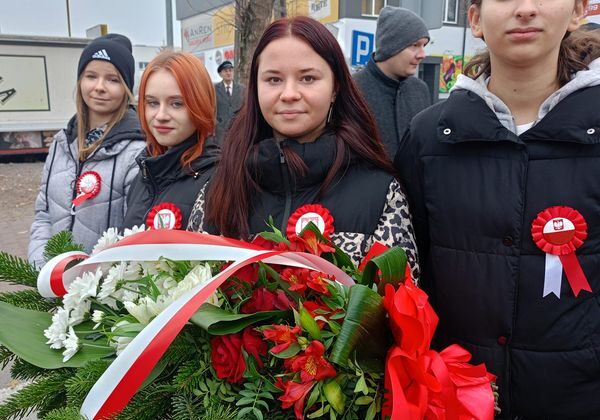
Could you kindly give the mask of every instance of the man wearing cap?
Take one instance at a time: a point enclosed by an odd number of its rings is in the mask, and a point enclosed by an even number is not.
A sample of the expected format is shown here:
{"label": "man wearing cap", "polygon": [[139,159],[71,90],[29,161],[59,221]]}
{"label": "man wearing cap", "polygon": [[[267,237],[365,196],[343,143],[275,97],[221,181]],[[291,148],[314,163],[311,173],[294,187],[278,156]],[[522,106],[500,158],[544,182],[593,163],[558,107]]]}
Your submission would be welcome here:
{"label": "man wearing cap", "polygon": [[217,132],[222,133],[228,128],[230,121],[234,115],[239,109],[244,99],[245,91],[245,86],[234,82],[233,64],[226,60],[219,65],[217,71],[223,80],[215,85],[217,103]]}
{"label": "man wearing cap", "polygon": [[413,117],[431,104],[430,93],[426,83],[414,76],[418,70],[418,66],[425,57],[424,49],[430,38],[426,25],[420,17],[407,9],[388,6],[381,10],[377,23],[376,34],[376,49],[365,68],[355,74],[354,77],[376,119],[381,138],[389,157],[393,160],[403,135]]}

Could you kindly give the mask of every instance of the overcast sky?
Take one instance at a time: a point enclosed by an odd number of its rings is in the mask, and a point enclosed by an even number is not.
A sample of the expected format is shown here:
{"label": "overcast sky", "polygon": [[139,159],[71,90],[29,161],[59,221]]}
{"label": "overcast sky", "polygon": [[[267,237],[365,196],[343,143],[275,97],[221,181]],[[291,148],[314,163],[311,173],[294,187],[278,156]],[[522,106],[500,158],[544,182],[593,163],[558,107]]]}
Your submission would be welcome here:
{"label": "overcast sky", "polygon": [[[99,24],[107,24],[109,32],[121,33],[128,36],[135,45],[143,45],[160,46],[166,44],[166,0],[69,0],[71,20],[71,34],[75,37],[85,37],[85,30]],[[60,36],[68,36],[67,11],[67,0],[0,0],[0,34]],[[180,24],[175,20],[175,0],[173,0],[173,39],[176,46],[181,46]]]}

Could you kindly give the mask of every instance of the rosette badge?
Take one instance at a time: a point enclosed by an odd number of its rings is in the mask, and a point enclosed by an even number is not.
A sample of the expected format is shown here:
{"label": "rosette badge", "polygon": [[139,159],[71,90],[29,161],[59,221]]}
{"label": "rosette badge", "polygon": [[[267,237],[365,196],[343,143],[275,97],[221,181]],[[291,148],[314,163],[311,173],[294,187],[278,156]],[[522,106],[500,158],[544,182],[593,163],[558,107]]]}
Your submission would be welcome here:
{"label": "rosette badge", "polygon": [[561,206],[554,206],[540,212],[532,224],[532,237],[537,246],[546,253],[544,287],[543,298],[552,293],[560,299],[562,272],[563,270],[576,298],[582,290],[592,291],[575,253],[576,249],[582,246],[587,236],[587,224],[581,213],[571,207]]}

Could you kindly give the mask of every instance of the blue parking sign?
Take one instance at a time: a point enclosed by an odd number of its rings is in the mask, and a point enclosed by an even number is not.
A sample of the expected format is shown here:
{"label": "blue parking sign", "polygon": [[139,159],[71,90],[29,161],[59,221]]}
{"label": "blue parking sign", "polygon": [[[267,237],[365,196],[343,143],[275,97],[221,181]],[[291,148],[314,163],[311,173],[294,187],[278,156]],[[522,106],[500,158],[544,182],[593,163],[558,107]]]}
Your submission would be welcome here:
{"label": "blue parking sign", "polygon": [[365,32],[354,30],[352,32],[352,48],[351,65],[365,65],[368,61],[374,49],[374,34],[372,33]]}

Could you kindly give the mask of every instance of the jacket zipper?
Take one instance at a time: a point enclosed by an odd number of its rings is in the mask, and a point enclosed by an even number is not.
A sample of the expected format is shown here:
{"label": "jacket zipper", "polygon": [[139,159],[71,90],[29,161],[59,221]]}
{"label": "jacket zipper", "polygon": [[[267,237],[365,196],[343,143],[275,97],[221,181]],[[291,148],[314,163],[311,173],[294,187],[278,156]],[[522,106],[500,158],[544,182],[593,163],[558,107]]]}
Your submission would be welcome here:
{"label": "jacket zipper", "polygon": [[288,220],[290,216],[291,210],[291,194],[290,179],[288,167],[283,151],[279,142],[276,142],[277,146],[279,150],[280,160],[280,165],[284,181],[285,189],[285,204],[281,227],[281,231],[284,232],[286,231]]}
{"label": "jacket zipper", "polygon": [[[76,161],[76,168],[77,168],[76,172],[75,181],[73,186],[72,199],[73,200],[76,198],[77,194],[77,184],[83,168],[83,162]],[[72,232],[74,226],[74,222],[76,213],[76,209],[74,204],[71,201],[71,210],[70,212],[71,216],[71,220],[69,230],[70,231]]]}
{"label": "jacket zipper", "polygon": [[144,215],[142,222],[145,226],[148,215],[151,210],[155,205],[155,202],[157,195],[156,193],[157,189],[153,179],[148,170],[145,159],[141,161],[142,178],[143,176],[144,181],[149,181],[151,188],[151,200],[150,205]]}

